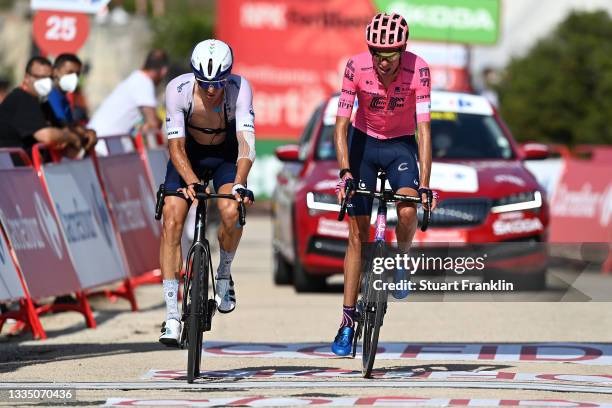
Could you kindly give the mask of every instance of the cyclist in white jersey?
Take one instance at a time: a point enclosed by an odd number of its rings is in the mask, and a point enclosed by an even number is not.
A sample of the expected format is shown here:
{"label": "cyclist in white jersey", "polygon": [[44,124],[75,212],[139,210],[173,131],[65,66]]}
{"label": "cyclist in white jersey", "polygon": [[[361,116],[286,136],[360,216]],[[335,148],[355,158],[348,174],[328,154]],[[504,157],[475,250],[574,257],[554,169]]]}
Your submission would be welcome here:
{"label": "cyclist in white jersey", "polygon": [[[255,133],[251,86],[245,78],[231,73],[233,62],[233,50],[225,43],[218,40],[208,40],[198,43],[192,52],[191,63],[192,72],[175,77],[166,87],[166,128],[170,158],[164,184],[167,191],[182,191],[184,198],[173,196],[166,197],[163,212],[163,232],[161,241],[160,258],[166,307],[166,318],[159,341],[169,346],[177,346],[181,329],[177,298],[179,272],[182,268],[181,237],[188,208],[188,199],[195,199],[194,185],[198,183],[203,172],[210,169],[214,188],[220,194],[234,194],[239,201],[242,193],[246,205],[250,205],[254,199],[251,191],[247,189],[247,178],[255,157]],[[238,202],[230,200],[218,200],[221,222],[218,233],[220,252],[220,261],[217,271],[216,286],[218,310],[224,314],[235,310],[236,298],[230,268],[243,231],[238,225]]]}

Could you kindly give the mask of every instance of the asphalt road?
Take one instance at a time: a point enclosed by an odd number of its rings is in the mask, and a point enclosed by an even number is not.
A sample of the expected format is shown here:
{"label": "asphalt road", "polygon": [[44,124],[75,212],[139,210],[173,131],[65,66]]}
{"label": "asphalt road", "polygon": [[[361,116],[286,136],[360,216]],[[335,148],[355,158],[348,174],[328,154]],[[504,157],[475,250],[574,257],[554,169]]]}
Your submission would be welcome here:
{"label": "asphalt road", "polygon": [[[77,399],[67,403],[71,406],[98,406],[102,404],[220,406],[294,406],[315,403],[322,405],[433,406],[612,406],[612,308],[609,303],[526,302],[544,294],[523,294],[501,302],[411,302],[391,303],[382,329],[375,379],[365,380],[360,377],[360,359],[330,357],[329,345],[340,323],[342,298],[338,284],[323,294],[296,294],[291,287],[274,287],[271,277],[271,224],[267,217],[250,217],[233,269],[238,301],[237,308],[232,314],[215,316],[212,332],[205,334],[204,378],[189,386],[182,377],[186,366],[186,351],[165,348],[156,341],[165,312],[161,288],[155,284],[137,288],[140,312],[129,312],[127,302],[95,298],[91,300],[99,327],[85,330],[82,317],[72,312],[42,317],[49,339],[35,342],[26,335],[6,337],[7,327],[0,336],[0,404],[15,406],[20,402],[9,398],[9,389],[62,387],[77,388]],[[592,275],[586,278],[586,286],[608,290],[612,276]],[[42,407],[51,401],[23,404]]]}

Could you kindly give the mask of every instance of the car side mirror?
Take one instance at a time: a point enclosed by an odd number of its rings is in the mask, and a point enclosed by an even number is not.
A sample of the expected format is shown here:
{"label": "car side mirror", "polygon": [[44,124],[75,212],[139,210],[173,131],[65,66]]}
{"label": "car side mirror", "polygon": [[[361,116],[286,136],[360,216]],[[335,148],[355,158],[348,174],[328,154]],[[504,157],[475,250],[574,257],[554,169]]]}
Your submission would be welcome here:
{"label": "car side mirror", "polygon": [[299,155],[299,145],[295,144],[286,145],[280,146],[275,149],[275,154],[278,159],[282,162],[300,162]]}
{"label": "car side mirror", "polygon": [[549,158],[551,155],[551,151],[549,147],[545,144],[539,143],[529,142],[522,145],[523,159],[526,160],[541,160]]}

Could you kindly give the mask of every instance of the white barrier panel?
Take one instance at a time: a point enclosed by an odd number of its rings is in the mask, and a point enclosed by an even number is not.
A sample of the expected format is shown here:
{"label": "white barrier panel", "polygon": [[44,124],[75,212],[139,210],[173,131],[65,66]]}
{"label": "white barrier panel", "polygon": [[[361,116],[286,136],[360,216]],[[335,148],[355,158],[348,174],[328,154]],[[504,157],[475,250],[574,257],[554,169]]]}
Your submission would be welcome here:
{"label": "white barrier panel", "polygon": [[103,198],[100,185],[91,159],[75,161],[65,161],[58,164],[47,164],[42,167],[46,183],[62,228],[62,232],[82,287],[89,288],[124,279],[127,275],[112,225],[110,215]]}
{"label": "white barrier panel", "polygon": [[8,248],[3,237],[0,233],[0,301],[9,301],[16,300],[25,296],[17,271],[15,267]]}
{"label": "white barrier panel", "polygon": [[9,170],[0,170],[0,220],[14,250],[30,295],[34,299],[65,294],[81,290],[80,285],[59,227],[38,177],[32,168],[17,168]]}
{"label": "white barrier panel", "polygon": [[159,185],[163,183],[165,178],[167,164],[169,157],[166,149],[158,148],[153,149],[147,149],[146,152],[148,161],[150,166],[154,181],[154,191],[158,191]]}

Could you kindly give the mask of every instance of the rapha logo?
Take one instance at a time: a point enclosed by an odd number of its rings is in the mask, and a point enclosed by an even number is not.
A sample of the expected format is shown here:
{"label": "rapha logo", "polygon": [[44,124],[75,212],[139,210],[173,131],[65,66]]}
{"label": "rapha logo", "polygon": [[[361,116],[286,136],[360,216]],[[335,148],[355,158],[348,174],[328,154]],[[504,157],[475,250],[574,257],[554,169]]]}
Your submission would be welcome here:
{"label": "rapha logo", "polygon": [[59,260],[63,259],[63,248],[61,234],[57,224],[47,205],[39,194],[35,191],[34,196],[34,201],[38,222],[48,243],[49,243],[53,251]]}

